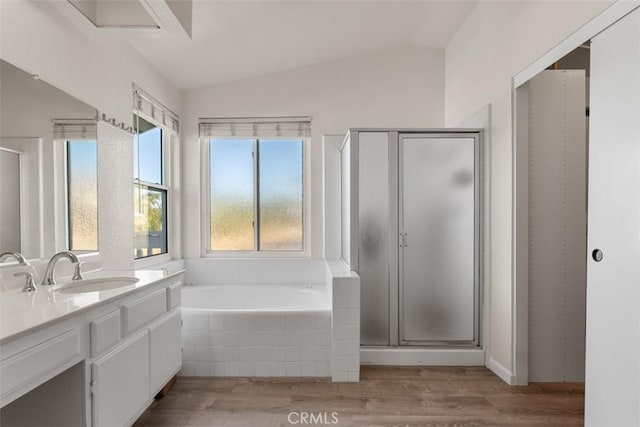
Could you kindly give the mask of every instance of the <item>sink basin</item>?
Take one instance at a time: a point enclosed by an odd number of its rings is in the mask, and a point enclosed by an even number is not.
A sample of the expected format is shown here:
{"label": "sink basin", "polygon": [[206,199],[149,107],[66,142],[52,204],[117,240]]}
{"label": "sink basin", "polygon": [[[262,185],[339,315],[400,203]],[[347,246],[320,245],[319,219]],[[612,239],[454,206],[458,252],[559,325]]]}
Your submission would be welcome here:
{"label": "sink basin", "polygon": [[139,281],[139,279],[134,277],[106,277],[104,278],[84,279],[82,280],[74,281],[61,285],[57,286],[51,290],[61,293],[77,293],[92,292],[110,290],[133,285]]}

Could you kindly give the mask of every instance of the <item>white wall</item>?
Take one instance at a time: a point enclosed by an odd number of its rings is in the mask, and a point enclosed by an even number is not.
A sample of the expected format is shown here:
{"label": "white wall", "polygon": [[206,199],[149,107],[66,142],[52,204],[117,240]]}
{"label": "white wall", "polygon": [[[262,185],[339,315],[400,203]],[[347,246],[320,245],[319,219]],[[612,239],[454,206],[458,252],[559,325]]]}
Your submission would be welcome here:
{"label": "white wall", "polygon": [[0,1],[0,57],[18,67],[32,74],[38,74],[42,79],[121,122],[132,125],[132,81],[137,84],[160,101],[179,114],[181,107],[181,93],[167,80],[149,64],[131,47],[125,43],[99,42],[92,40],[45,1],[24,0],[20,1]]}
{"label": "white wall", "polygon": [[184,101],[183,152],[184,217],[183,252],[186,259],[200,257],[200,144],[197,132],[197,120],[202,117],[242,117],[312,115],[311,170],[311,253],[314,258],[323,257],[322,188],[322,136],[328,134],[345,134],[348,127],[383,127],[442,127],[444,119],[444,59],[442,50],[423,47],[405,47],[344,59],[190,91],[186,93]]}
{"label": "white wall", "polygon": [[511,78],[607,7],[612,2],[606,1],[575,2],[571,1],[542,2],[538,1],[522,1],[518,2],[480,2],[445,49],[446,64],[445,113],[447,126],[456,126],[473,113],[488,104],[492,107],[491,151],[492,155],[490,177],[491,186],[490,207],[492,229],[489,237],[491,242],[490,258],[491,314],[490,325],[491,329],[489,362],[493,369],[501,372],[501,376],[508,381],[513,369],[512,340],[512,318],[511,217],[512,173]]}

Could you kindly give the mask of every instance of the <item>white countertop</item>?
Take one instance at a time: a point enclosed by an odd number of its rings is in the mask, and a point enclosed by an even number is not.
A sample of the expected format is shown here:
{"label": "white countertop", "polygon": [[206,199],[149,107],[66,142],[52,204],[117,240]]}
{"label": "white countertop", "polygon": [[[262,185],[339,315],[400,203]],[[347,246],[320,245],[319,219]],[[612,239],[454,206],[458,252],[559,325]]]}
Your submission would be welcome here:
{"label": "white countertop", "polygon": [[101,291],[78,293],[62,293],[41,287],[36,282],[37,292],[33,293],[25,293],[18,289],[7,290],[0,292],[0,344],[46,326],[51,322],[104,304],[116,298],[125,296],[160,280],[182,274],[184,270],[169,273],[164,270],[138,270],[136,271],[98,271],[86,274],[85,279],[105,277],[135,277],[139,279],[137,283],[114,289]]}

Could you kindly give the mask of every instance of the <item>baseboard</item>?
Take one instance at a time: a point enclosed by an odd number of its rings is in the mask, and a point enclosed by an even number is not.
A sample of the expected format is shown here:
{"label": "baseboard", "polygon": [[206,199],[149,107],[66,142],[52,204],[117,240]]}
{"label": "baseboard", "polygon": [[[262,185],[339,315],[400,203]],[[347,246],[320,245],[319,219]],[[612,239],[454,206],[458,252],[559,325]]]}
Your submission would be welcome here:
{"label": "baseboard", "polygon": [[484,366],[485,353],[483,349],[474,348],[456,349],[403,348],[389,348],[363,347],[360,351],[361,365],[368,365],[425,366]]}
{"label": "baseboard", "polygon": [[487,362],[486,367],[489,369],[501,379],[505,382],[510,385],[515,385],[515,376],[512,371],[508,369],[503,365],[494,359],[490,357]]}

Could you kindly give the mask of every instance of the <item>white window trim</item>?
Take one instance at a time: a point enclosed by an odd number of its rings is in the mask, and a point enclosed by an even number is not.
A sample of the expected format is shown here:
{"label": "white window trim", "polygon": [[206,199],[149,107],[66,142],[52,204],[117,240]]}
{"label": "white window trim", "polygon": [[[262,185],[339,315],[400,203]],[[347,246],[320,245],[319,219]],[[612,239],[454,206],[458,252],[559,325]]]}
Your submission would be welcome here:
{"label": "white window trim", "polygon": [[[266,137],[262,139],[281,139],[285,140],[298,139],[303,140],[303,250],[297,251],[211,251],[209,247],[210,235],[209,207],[210,203],[210,187],[209,140],[215,137],[200,137],[201,159],[201,257],[206,258],[224,258],[287,259],[311,258],[311,175],[310,148],[311,139],[307,137]],[[250,139],[246,137],[224,137],[224,139]],[[252,139],[261,139],[261,138],[257,136]]]}
{"label": "white window trim", "polygon": [[[174,225],[173,216],[173,205],[174,201],[173,192],[173,173],[172,175],[173,159],[171,145],[172,137],[178,135],[171,127],[162,124],[155,119],[141,111],[134,111],[133,113],[162,129],[162,185],[156,184],[134,179],[132,181],[132,189],[135,184],[147,185],[153,188],[158,188],[166,191],[166,205],[165,210],[167,233],[167,252],[162,254],[154,255],[137,259],[134,258],[134,265],[136,270],[171,261],[174,259],[174,248],[173,229]],[[134,241],[131,249],[135,249]]]}

